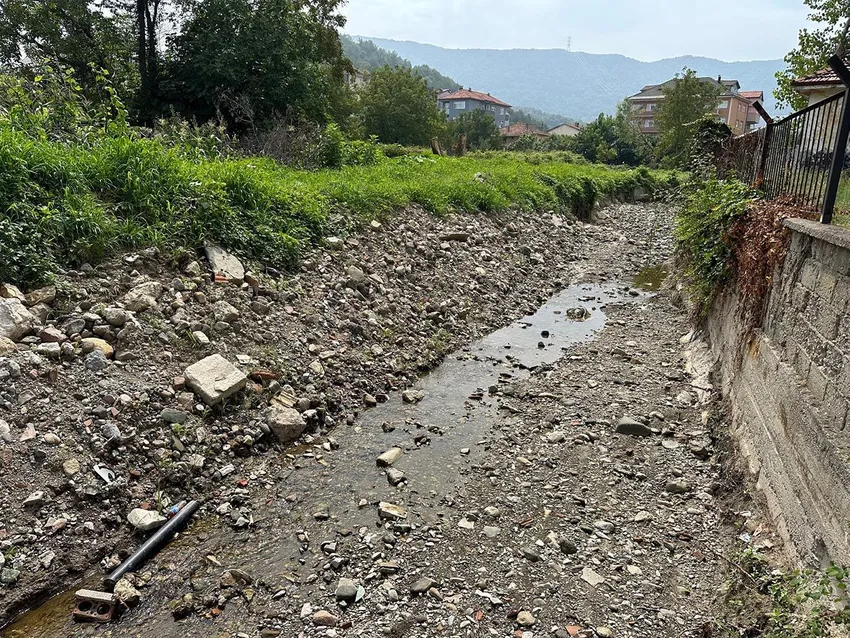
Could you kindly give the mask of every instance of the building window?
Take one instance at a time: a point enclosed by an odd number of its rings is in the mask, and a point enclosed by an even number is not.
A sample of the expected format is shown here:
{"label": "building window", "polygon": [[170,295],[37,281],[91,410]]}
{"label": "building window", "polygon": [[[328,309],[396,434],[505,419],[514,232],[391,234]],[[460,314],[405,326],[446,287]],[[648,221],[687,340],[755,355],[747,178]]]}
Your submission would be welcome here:
{"label": "building window", "polygon": [[639,112],[643,110],[643,105],[642,105],[638,103],[634,103],[636,104],[632,104],[632,111],[635,112]]}
{"label": "building window", "polygon": [[720,109],[724,109],[728,108],[729,104],[729,101],[727,100],[722,100],[718,108]]}
{"label": "building window", "polygon": [[643,124],[644,128],[653,128],[654,126],[654,120],[650,119],[646,119]]}
{"label": "building window", "polygon": [[465,110],[466,108],[466,102],[464,101],[453,102],[453,108],[456,110]]}
{"label": "building window", "polygon": [[652,112],[650,111],[654,111],[656,106],[654,103],[650,103],[646,105],[646,110]]}

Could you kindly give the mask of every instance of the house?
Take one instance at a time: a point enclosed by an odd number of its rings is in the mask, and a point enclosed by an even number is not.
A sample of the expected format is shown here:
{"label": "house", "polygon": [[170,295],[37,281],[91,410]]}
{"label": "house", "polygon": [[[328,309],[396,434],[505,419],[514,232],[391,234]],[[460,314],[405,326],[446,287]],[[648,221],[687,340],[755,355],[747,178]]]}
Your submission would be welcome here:
{"label": "house", "polygon": [[745,131],[748,132],[758,128],[762,121],[761,117],[754,105],[757,103],[763,106],[764,102],[764,91],[740,91],[739,95],[750,102],[750,106],[747,112],[746,124]]}
{"label": "house", "polygon": [[[716,113],[719,121],[726,123],[735,134],[742,134],[747,131],[748,114],[752,106],[749,100],[740,94],[740,86],[737,80],[725,80],[720,77],[716,79],[707,77],[700,77],[699,80],[716,85],[720,94]],[[628,98],[631,114],[641,132],[648,135],[658,135],[658,129],[655,117],[664,101],[664,90],[674,86],[678,80],[674,78],[661,84],[644,86],[640,92]]]}
{"label": "house", "polygon": [[[799,93],[808,98],[808,106],[821,101],[845,90],[845,86],[833,69],[829,65],[826,68],[802,77],[796,79],[791,82],[791,86]],[[845,60],[845,65],[850,66],[850,57]]]}
{"label": "house", "polygon": [[574,136],[578,135],[580,131],[580,127],[578,123],[563,123],[548,130],[549,135],[564,136]]}
{"label": "house", "polygon": [[476,110],[484,111],[492,116],[498,128],[504,128],[510,125],[511,105],[492,96],[488,93],[483,93],[466,89],[452,92],[448,91],[440,91],[437,98],[438,106],[441,111],[445,113],[449,121],[457,119],[461,114]]}
{"label": "house", "polygon": [[532,125],[524,123],[518,123],[508,126],[503,129],[501,133],[506,146],[510,146],[523,136],[530,135],[539,139],[544,139],[550,136],[549,132],[543,131]]}

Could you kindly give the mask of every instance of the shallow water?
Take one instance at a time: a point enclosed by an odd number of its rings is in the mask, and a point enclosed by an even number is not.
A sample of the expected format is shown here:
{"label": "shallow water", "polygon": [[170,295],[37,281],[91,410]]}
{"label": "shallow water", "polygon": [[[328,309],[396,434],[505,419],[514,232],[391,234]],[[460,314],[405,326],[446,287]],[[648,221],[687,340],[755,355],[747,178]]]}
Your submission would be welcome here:
{"label": "shallow water", "polygon": [[[389,401],[363,413],[354,426],[340,426],[330,434],[340,443],[340,449],[325,457],[329,467],[314,463],[308,455],[301,467],[278,485],[279,493],[298,493],[298,502],[294,506],[280,498],[271,499],[264,511],[253,514],[263,532],[246,547],[236,543],[232,556],[218,556],[253,574],[298,574],[300,552],[295,533],[301,521],[310,521],[320,505],[327,505],[337,528],[374,527],[377,518],[374,506],[379,500],[405,504],[411,523],[423,524],[435,509],[431,507],[452,496],[459,474],[475,470],[476,451],[487,446],[491,438],[498,435],[499,413],[510,414],[509,382],[528,377],[534,368],[558,361],[571,346],[591,340],[606,324],[605,304],[642,301],[647,296],[623,286],[586,284],[569,287],[545,303],[537,312],[494,332],[446,358],[444,362],[413,387],[426,395],[419,404],[405,404],[397,393]],[[74,588],[28,613],[0,633],[5,638],[78,635],[99,630],[75,628],[70,620]],[[376,467],[376,456],[394,445],[406,450],[394,466],[405,473],[409,486],[390,487],[382,470]],[[118,633],[127,630],[132,635],[179,635],[181,628],[169,618],[155,618],[130,627],[113,626]],[[196,554],[198,550],[181,538],[165,551],[165,558],[175,552]],[[219,547],[232,544],[225,540],[232,530],[206,527],[210,535],[221,534]],[[312,454],[314,447],[288,450],[290,454]],[[156,598],[150,588],[145,590],[145,597]],[[370,504],[364,508],[358,504],[364,499]],[[583,308],[588,312],[570,312]]]}

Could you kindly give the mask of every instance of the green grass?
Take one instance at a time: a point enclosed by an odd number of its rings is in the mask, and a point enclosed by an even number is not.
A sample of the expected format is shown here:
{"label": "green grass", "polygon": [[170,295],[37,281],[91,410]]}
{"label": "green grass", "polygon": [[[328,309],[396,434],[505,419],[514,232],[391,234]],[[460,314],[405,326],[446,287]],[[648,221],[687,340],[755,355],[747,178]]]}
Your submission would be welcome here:
{"label": "green grass", "polygon": [[374,165],[311,172],[291,169],[264,158],[204,160],[158,141],[128,135],[104,136],[84,144],[70,144],[31,137],[0,123],[0,244],[3,248],[0,279],[27,287],[43,284],[59,269],[99,261],[116,251],[155,245],[165,249],[198,248],[206,241],[218,243],[246,258],[285,268],[293,266],[303,248],[316,243],[339,228],[388,214],[414,203],[437,215],[467,211],[497,212],[515,207],[586,214],[600,196],[629,194],[637,185],[653,189],[676,179],[675,174],[555,162],[534,164],[504,157],[482,158],[438,158],[410,156],[382,160]]}

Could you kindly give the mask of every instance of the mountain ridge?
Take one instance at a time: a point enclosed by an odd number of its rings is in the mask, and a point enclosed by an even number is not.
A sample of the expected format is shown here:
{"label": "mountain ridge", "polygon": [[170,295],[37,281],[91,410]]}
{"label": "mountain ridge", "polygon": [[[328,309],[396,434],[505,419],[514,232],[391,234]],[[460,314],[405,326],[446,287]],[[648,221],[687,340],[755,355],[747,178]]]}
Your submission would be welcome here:
{"label": "mountain ridge", "polygon": [[352,36],[370,40],[378,46],[395,52],[415,65],[427,64],[465,86],[491,93],[512,104],[552,112],[570,113],[585,121],[593,119],[601,112],[612,114],[618,102],[649,84],[659,84],[671,78],[685,67],[692,68],[700,75],[736,79],[740,82],[742,90],[764,90],[767,112],[778,114],[772,92],[776,85],[774,74],[785,67],[783,60],[724,61],[708,57],[687,55],[645,62],[620,54],[601,54],[567,51],[563,49],[452,49],[405,40],[395,40],[365,36]]}

